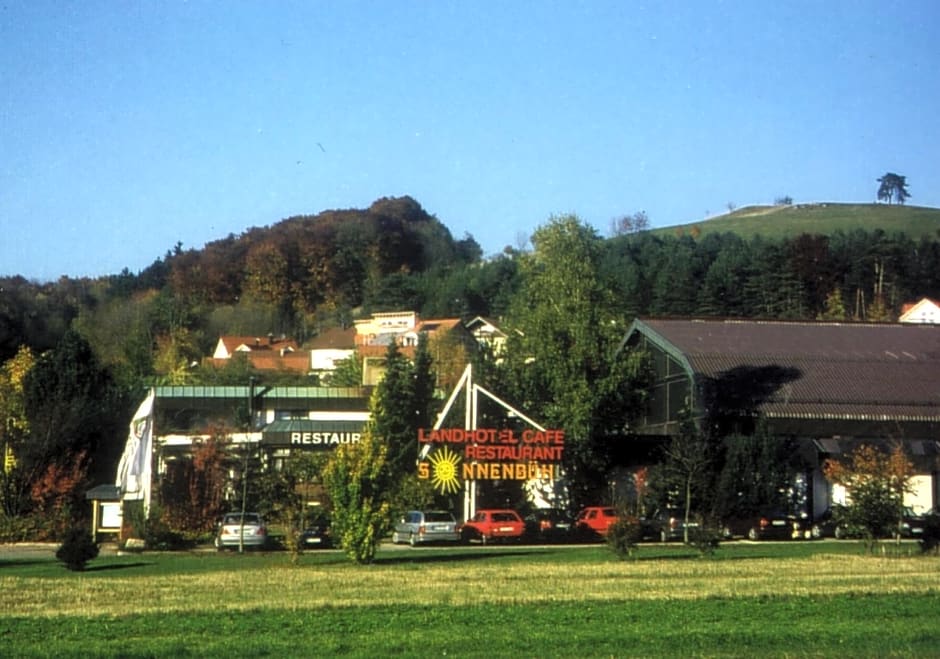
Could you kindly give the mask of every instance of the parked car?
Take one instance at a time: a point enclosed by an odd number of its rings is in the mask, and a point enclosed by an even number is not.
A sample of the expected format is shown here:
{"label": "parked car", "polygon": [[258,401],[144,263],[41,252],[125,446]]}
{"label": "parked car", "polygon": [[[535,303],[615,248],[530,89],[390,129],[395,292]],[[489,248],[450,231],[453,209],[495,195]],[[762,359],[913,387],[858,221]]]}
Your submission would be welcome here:
{"label": "parked car", "polygon": [[267,529],[260,514],[252,512],[244,514],[244,521],[241,513],[229,513],[223,516],[218,525],[214,543],[218,550],[238,548],[240,546],[247,548],[262,548],[267,545],[268,538]]}
{"label": "parked car", "polygon": [[332,542],[330,524],[329,518],[325,516],[317,516],[306,525],[299,538],[299,549],[323,549],[332,547]]}
{"label": "parked car", "polygon": [[644,538],[658,540],[662,542],[684,540],[686,525],[691,532],[699,527],[698,521],[690,520],[687,526],[684,519],[684,512],[676,509],[658,510],[642,521]]}
{"label": "parked car", "polygon": [[[809,537],[815,539],[831,537],[839,539],[863,537],[864,533],[862,529],[854,527],[844,522],[839,514],[831,509],[827,510],[817,517],[810,526]],[[905,507],[902,518],[898,526],[898,534],[903,538],[919,539],[923,535],[925,520],[925,516],[919,515],[910,507]]]}
{"label": "parked car", "polygon": [[910,507],[904,507],[902,519],[899,526],[899,533],[902,538],[911,538],[918,539],[923,536],[925,524],[925,515],[918,514]]}
{"label": "parked car", "polygon": [[457,528],[457,521],[449,511],[435,510],[422,511],[414,510],[406,513],[399,519],[394,528],[392,536],[393,543],[408,543],[412,546],[425,543],[440,542],[457,542],[460,538]]}
{"label": "parked car", "polygon": [[744,537],[750,540],[767,540],[774,539],[779,540],[802,539],[810,536],[811,534],[800,519],[794,515],[779,511],[770,511],[760,514],[732,519],[725,522],[724,529],[724,537]]}
{"label": "parked car", "polygon": [[516,511],[509,509],[486,509],[477,511],[475,515],[460,526],[460,537],[463,542],[479,541],[484,544],[498,540],[510,540],[521,541],[525,531],[525,523]]}
{"label": "parked car", "polygon": [[565,509],[550,508],[546,509],[538,509],[525,516],[525,538],[532,542],[560,542],[570,538],[573,526],[572,516]]}
{"label": "parked car", "polygon": [[590,506],[582,509],[576,517],[574,531],[577,537],[584,539],[596,539],[606,537],[610,526],[619,520],[616,511],[613,507],[601,506]]}

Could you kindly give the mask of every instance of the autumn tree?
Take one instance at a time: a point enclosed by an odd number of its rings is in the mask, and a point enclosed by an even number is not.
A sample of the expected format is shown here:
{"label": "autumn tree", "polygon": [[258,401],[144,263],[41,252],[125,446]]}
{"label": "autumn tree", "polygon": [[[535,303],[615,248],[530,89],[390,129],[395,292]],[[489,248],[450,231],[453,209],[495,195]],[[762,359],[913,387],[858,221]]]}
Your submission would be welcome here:
{"label": "autumn tree", "polygon": [[843,509],[841,523],[861,530],[866,545],[871,552],[874,548],[878,539],[897,535],[903,516],[903,495],[911,491],[910,481],[913,475],[913,466],[899,443],[886,450],[870,445],[861,445],[843,459],[828,459],[823,466],[823,472],[828,481],[845,487],[848,503]]}
{"label": "autumn tree", "polygon": [[194,441],[191,460],[174,460],[167,465],[167,471],[160,485],[160,499],[163,521],[172,528],[193,533],[210,531],[214,523],[225,510],[224,497],[228,479],[226,466],[229,459],[225,450],[229,442],[227,431],[219,425],[212,429],[208,438]]}
{"label": "autumn tree", "polygon": [[23,381],[36,360],[28,346],[21,346],[16,355],[4,363],[0,369],[0,451],[2,451],[3,464],[0,473],[0,509],[5,517],[12,518],[21,513],[25,508],[28,488],[24,478],[23,466],[17,458],[29,429],[26,413]]}

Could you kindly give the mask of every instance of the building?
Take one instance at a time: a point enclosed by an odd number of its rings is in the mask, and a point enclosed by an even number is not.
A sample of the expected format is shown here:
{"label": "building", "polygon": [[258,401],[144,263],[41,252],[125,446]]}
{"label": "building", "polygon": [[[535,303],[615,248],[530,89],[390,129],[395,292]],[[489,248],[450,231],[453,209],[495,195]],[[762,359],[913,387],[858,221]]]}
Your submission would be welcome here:
{"label": "building", "polygon": [[625,335],[621,349],[647,351],[655,376],[648,406],[634,429],[638,441],[662,441],[677,431],[682,412],[689,409],[697,421],[708,417],[735,431],[748,433],[760,416],[774,435],[795,438],[807,460],[807,508],[810,515],[821,514],[839,495],[822,477],[821,466],[825,459],[846,454],[862,443],[883,445],[900,441],[915,465],[914,493],[905,501],[920,512],[936,506],[940,496],[940,325],[722,320],[637,319]]}
{"label": "building", "polygon": [[899,318],[899,322],[904,323],[917,323],[940,324],[940,304],[928,298],[924,298],[915,303],[908,303],[903,305],[901,314]]}
{"label": "building", "polygon": [[224,366],[228,361],[242,354],[255,369],[265,371],[289,371],[307,375],[312,369],[310,352],[300,350],[296,341],[285,337],[276,338],[270,333],[267,337],[249,336],[220,336],[214,352],[208,362],[217,367]]}

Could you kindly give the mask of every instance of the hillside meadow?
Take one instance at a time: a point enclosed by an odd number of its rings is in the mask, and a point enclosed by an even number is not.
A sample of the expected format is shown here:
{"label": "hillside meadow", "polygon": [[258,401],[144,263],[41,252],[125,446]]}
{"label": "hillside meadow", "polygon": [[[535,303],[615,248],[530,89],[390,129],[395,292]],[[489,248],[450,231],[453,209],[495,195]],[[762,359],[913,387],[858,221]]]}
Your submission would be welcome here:
{"label": "hillside meadow", "polygon": [[84,573],[70,573],[51,558],[22,558],[0,553],[0,592],[5,603],[0,618],[0,653],[4,656],[458,656],[936,656],[940,650],[940,558],[920,556],[914,544],[886,548],[883,555],[867,556],[855,542],[814,543],[728,543],[707,559],[682,546],[643,546],[632,560],[618,560],[605,546],[539,547],[383,548],[372,566],[356,566],[336,551],[303,554],[295,565],[286,553],[151,553],[97,558]]}
{"label": "hillside meadow", "polygon": [[747,206],[707,220],[657,229],[654,233],[673,235],[684,234],[705,236],[710,233],[734,233],[745,239],[757,236],[772,240],[792,238],[801,234],[831,235],[837,232],[847,233],[858,230],[869,232],[880,230],[888,234],[903,233],[915,240],[925,237],[935,241],[940,234],[940,209],[909,205],[821,203],[765,206]]}

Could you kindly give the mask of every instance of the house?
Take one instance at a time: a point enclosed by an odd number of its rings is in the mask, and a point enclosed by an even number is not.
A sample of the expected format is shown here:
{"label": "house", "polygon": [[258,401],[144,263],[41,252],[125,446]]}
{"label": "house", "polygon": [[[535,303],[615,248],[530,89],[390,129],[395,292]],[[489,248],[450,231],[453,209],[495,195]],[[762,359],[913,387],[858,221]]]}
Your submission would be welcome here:
{"label": "house", "polygon": [[401,353],[409,359],[413,359],[420,335],[428,337],[429,346],[440,388],[447,389],[458,380],[468,360],[469,353],[476,345],[472,336],[459,318],[431,319],[421,319],[418,313],[413,311],[375,313],[371,317],[355,321],[355,352],[362,361],[363,386],[372,386],[380,382],[385,372],[385,359],[390,343],[395,342]]}
{"label": "house", "polygon": [[272,333],[266,337],[250,336],[220,336],[213,354],[208,362],[217,367],[224,366],[229,359],[242,354],[255,369],[269,371],[284,370],[307,374],[312,369],[310,352],[300,351],[296,341],[285,337],[275,338]]}
{"label": "house", "polygon": [[321,375],[329,373],[335,370],[337,363],[355,355],[356,341],[356,328],[335,327],[324,330],[307,343],[310,350],[312,372]]}
{"label": "house", "polygon": [[620,349],[647,351],[655,377],[647,408],[633,431],[638,441],[663,441],[677,431],[684,409],[699,421],[707,418],[728,432],[749,432],[759,416],[774,435],[795,438],[810,467],[805,479],[808,514],[817,515],[830,505],[834,493],[820,472],[823,460],[850,452],[861,443],[886,445],[899,440],[915,465],[914,492],[905,501],[921,511],[936,506],[940,497],[940,326],[903,324],[714,320],[636,319],[628,331]]}
{"label": "house", "polygon": [[926,297],[915,303],[907,303],[903,305],[901,314],[899,318],[899,322],[904,323],[917,323],[940,324],[940,304]]}
{"label": "house", "polygon": [[500,329],[494,322],[481,316],[477,316],[466,322],[465,326],[473,336],[478,343],[488,349],[495,358],[499,359],[503,354],[506,346],[507,334]]}

